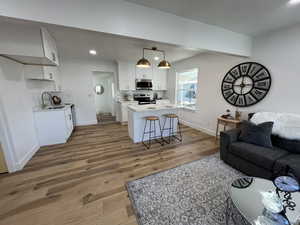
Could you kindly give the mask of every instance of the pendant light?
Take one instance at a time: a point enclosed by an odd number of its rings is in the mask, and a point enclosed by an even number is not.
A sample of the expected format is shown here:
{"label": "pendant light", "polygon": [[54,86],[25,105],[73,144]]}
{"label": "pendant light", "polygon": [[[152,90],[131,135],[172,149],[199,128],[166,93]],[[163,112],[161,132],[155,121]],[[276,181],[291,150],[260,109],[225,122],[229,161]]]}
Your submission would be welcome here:
{"label": "pendant light", "polygon": [[151,64],[144,56],[144,52],[145,48],[143,48],[143,58],[138,61],[136,65],[137,67],[142,68],[148,68],[152,65]]}
{"label": "pendant light", "polygon": [[165,55],[165,51],[161,50],[159,50],[155,47],[150,48],[152,49],[148,48],[143,48],[143,58],[138,61],[136,65],[137,67],[144,68],[149,68],[151,65],[151,63],[145,58],[144,53],[145,50],[148,50],[162,52],[164,57],[162,61],[158,64],[158,68],[163,69],[168,69],[172,66],[171,65],[167,60],[166,62]]}

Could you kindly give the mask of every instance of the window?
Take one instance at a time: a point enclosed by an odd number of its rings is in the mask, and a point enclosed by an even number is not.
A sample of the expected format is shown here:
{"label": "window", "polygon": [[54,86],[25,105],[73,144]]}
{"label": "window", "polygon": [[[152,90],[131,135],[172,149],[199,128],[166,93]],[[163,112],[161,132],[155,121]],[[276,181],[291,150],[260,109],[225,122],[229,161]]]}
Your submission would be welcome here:
{"label": "window", "polygon": [[186,71],[177,73],[177,87],[176,100],[177,104],[188,108],[195,109],[196,103],[197,94],[198,78],[198,69],[193,69]]}

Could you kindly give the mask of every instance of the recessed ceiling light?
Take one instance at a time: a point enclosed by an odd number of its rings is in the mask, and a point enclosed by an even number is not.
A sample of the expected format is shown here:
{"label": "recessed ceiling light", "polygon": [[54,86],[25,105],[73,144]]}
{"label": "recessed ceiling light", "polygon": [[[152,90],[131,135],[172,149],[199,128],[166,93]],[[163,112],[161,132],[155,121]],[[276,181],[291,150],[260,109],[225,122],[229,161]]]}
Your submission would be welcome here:
{"label": "recessed ceiling light", "polygon": [[89,50],[89,54],[93,55],[97,55],[97,51],[92,49],[93,50]]}
{"label": "recessed ceiling light", "polygon": [[289,0],[287,4],[289,5],[293,5],[300,4],[300,0]]}
{"label": "recessed ceiling light", "polygon": [[158,61],[160,59],[157,55],[156,57],[155,55],[154,60]]}

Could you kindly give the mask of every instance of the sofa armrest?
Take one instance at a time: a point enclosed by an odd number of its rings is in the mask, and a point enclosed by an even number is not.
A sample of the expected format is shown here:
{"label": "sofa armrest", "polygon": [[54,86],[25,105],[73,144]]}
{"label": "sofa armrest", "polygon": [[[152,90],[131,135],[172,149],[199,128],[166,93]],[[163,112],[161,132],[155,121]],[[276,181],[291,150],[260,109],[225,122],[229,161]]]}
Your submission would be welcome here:
{"label": "sofa armrest", "polygon": [[220,133],[220,155],[222,160],[226,161],[226,158],[230,145],[234,142],[238,141],[238,138],[240,133],[240,129],[234,129],[230,130],[223,132]]}

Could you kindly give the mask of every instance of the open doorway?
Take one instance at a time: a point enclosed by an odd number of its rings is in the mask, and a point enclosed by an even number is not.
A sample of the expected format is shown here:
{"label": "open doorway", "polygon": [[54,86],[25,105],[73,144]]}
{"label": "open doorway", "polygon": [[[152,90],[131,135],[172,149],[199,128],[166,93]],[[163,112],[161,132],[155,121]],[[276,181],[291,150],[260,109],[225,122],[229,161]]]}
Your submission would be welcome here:
{"label": "open doorway", "polygon": [[98,124],[103,124],[112,123],[116,122],[116,119],[114,110],[114,106],[113,102],[115,93],[114,86],[114,77],[112,72],[106,72],[94,71],[93,74],[93,86],[95,99],[96,113]]}

